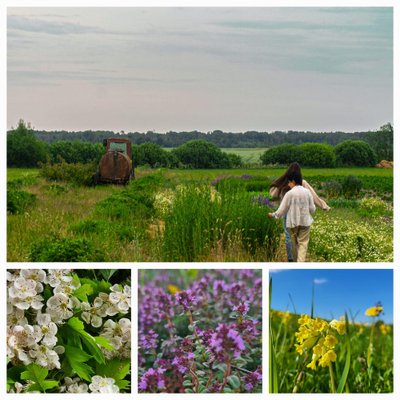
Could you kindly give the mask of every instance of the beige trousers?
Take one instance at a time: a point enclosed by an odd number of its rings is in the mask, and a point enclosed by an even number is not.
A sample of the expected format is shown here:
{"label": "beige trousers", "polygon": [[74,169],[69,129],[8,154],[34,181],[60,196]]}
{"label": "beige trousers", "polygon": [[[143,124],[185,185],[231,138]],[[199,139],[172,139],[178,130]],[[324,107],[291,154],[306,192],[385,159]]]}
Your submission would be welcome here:
{"label": "beige trousers", "polygon": [[293,228],[288,228],[291,238],[292,243],[293,259],[296,262],[305,262],[310,235],[310,226],[298,226]]}

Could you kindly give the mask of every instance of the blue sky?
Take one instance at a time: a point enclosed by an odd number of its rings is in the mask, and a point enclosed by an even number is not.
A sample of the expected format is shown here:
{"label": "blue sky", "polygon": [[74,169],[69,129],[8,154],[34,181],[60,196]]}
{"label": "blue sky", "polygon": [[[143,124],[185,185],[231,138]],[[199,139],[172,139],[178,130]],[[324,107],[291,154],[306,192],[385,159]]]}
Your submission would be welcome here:
{"label": "blue sky", "polygon": [[273,309],[295,311],[288,295],[290,294],[297,312],[310,314],[312,294],[312,287],[314,282],[314,316],[330,319],[334,318],[338,319],[347,311],[350,317],[350,309],[354,316],[357,312],[356,321],[361,322],[367,322],[371,319],[363,314],[366,309],[375,305],[379,300],[382,304],[384,309],[383,320],[387,323],[393,323],[393,271],[389,269],[299,269],[295,270],[278,270],[271,272],[272,282],[272,298],[271,305]]}
{"label": "blue sky", "polygon": [[312,7],[216,8],[23,8],[8,9],[7,42],[8,126],[15,125],[21,117],[39,129],[104,129],[132,131],[202,130],[207,131],[218,129],[235,132],[250,130],[269,131],[279,130],[348,131],[377,129],[387,122],[393,122],[393,13],[391,8]]}

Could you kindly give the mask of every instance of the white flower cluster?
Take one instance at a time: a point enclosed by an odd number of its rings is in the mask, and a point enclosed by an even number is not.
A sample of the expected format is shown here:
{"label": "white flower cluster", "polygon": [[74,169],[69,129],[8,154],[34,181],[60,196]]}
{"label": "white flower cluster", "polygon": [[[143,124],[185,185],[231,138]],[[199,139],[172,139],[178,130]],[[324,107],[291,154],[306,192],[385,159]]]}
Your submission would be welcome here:
{"label": "white flower cluster", "polygon": [[60,388],[60,392],[65,393],[119,393],[119,387],[115,383],[115,379],[107,377],[102,377],[98,375],[93,376],[90,385],[87,384],[77,377],[73,379],[66,377],[64,379],[64,384]]}
{"label": "white flower cluster", "polygon": [[103,318],[110,316],[114,316],[118,314],[125,314],[129,312],[131,305],[131,288],[126,285],[122,288],[117,283],[110,288],[111,292],[110,294],[103,293],[99,293],[99,296],[94,300],[92,305],[86,302],[82,302],[81,306],[82,310],[82,318],[87,324],[91,324],[93,327],[98,328],[102,326],[103,322]]}
{"label": "white flower cluster", "polygon": [[104,349],[103,352],[107,359],[118,358],[125,359],[129,359],[131,355],[131,321],[126,318],[121,318],[118,322],[108,319],[104,324],[100,336],[105,337],[114,348],[114,350],[108,350]]}
{"label": "white flower cluster", "polygon": [[[109,294],[101,293],[95,299],[92,304],[80,301],[73,293],[81,286],[79,280],[74,279],[69,269],[48,270],[48,272],[41,270],[22,269],[7,271],[8,289],[7,355],[13,365],[35,363],[49,370],[61,368],[59,356],[65,351],[64,347],[57,345],[57,334],[59,327],[81,310],[81,319],[95,328],[102,328],[100,335],[108,339],[114,350],[107,350],[101,347],[107,359],[115,357],[124,358],[130,358],[130,341],[131,323],[128,318],[121,318],[118,322],[108,318],[103,325],[103,318],[128,314],[131,306],[131,288],[127,285],[123,286],[116,284],[112,286]],[[64,391],[74,392],[85,391],[85,386],[77,381],[65,379]],[[45,284],[47,288],[46,303],[43,295]],[[103,385],[103,381],[97,382],[93,385]],[[115,389],[111,387],[111,392]]]}
{"label": "white flower cluster", "polygon": [[[28,365],[34,362],[39,365],[48,369],[60,368],[59,354],[64,353],[64,347],[56,346],[57,342],[56,334],[58,330],[57,324],[72,316],[73,303],[80,304],[77,299],[62,292],[62,285],[73,279],[67,275],[71,270],[49,270],[48,275],[42,270],[25,269],[7,273],[8,287],[8,298],[7,311],[8,315],[7,332],[7,356],[15,364],[21,363]],[[42,294],[44,288],[42,284],[50,284],[54,288],[54,294],[58,290],[57,294],[49,298],[45,306]],[[30,317],[29,322],[26,315]]]}

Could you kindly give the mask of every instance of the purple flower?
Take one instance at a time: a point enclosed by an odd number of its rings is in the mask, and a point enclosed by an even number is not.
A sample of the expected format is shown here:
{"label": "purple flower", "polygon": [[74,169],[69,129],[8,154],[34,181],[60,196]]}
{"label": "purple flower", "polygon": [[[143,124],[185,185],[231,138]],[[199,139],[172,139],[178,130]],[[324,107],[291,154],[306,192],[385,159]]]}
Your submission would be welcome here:
{"label": "purple flower", "polygon": [[156,349],[157,347],[157,340],[158,334],[153,331],[155,330],[150,329],[147,334],[142,333],[139,338],[140,342],[140,346],[145,349]]}
{"label": "purple flower", "polygon": [[259,194],[258,197],[254,196],[251,198],[254,205],[256,203],[261,206],[266,206],[272,209],[273,205],[269,198],[264,196],[263,194]]}
{"label": "purple flower", "polygon": [[175,295],[175,299],[177,303],[178,304],[183,307],[183,308],[185,312],[189,311],[191,307],[197,304],[197,300],[190,289],[188,289],[188,290],[176,293]]}
{"label": "purple flower", "polygon": [[244,174],[240,176],[240,179],[245,180],[249,180],[253,178],[253,176],[249,174]]}
{"label": "purple flower", "polygon": [[229,326],[225,324],[219,324],[214,332],[205,343],[211,353],[220,361],[226,361],[232,357],[232,356],[237,357],[241,356],[241,352],[245,350],[245,346],[242,338],[238,332],[236,331],[234,326]]}
{"label": "purple flower", "polygon": [[215,280],[213,285],[214,295],[215,297],[219,297],[224,293],[228,291],[228,285],[222,280]]}
{"label": "purple flower", "polygon": [[237,313],[238,314],[243,317],[244,316],[248,313],[250,307],[249,306],[248,302],[242,302],[235,306],[233,307],[233,311]]}
{"label": "purple flower", "polygon": [[258,383],[258,382],[262,380],[262,376],[261,372],[257,369],[257,370],[248,374],[244,377],[244,386],[247,391],[251,391]]}
{"label": "purple flower", "polygon": [[175,356],[172,362],[172,366],[173,364],[178,370],[181,374],[185,374],[190,368],[190,367],[193,362],[194,358],[195,358],[194,353],[190,352],[179,356]]}
{"label": "purple flower", "polygon": [[150,368],[141,378],[138,386],[140,391],[153,392],[157,390],[165,388],[165,381],[163,377],[163,373],[167,370],[163,368],[155,368],[157,369]]}

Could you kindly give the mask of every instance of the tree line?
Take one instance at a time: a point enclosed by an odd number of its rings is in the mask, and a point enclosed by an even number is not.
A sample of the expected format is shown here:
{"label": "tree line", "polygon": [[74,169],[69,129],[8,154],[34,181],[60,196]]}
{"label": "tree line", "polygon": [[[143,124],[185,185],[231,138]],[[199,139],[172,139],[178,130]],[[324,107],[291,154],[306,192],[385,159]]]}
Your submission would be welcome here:
{"label": "tree line", "polygon": [[[265,165],[279,164],[284,165],[293,161],[298,161],[303,165],[326,167],[332,167],[338,165],[357,165],[362,166],[373,165],[377,161],[384,159],[393,161],[393,128],[390,124],[386,124],[377,131],[365,133],[364,139],[354,139],[355,134],[345,134],[351,136],[341,136],[337,132],[329,134],[335,137],[334,143],[339,137],[343,139],[336,144],[313,142],[301,142],[310,137],[299,132],[295,143],[291,143],[290,138],[294,139],[294,133],[290,132],[284,134],[288,140],[281,144],[269,146],[267,151],[261,156],[261,162]],[[48,162],[55,163],[63,161],[70,163],[79,163],[98,162],[104,153],[103,138],[114,137],[121,137],[124,133],[115,134],[111,132],[89,132],[88,136],[75,132],[70,132],[66,135],[56,132],[43,134],[50,140],[41,140],[41,135],[28,124],[21,120],[16,128],[8,132],[7,141],[7,165],[19,167],[34,167],[41,163]],[[204,136],[192,135],[181,134],[189,140],[168,151],[159,144],[151,140],[143,142],[132,140],[132,158],[135,166],[147,164],[152,167],[225,168],[242,167],[242,159],[238,155],[225,153],[214,143],[210,140],[205,140]],[[151,133],[144,136],[149,139],[162,138],[166,135]],[[208,139],[219,137],[214,133],[205,135]],[[247,132],[243,134],[227,134],[251,137],[251,133]],[[273,133],[266,135],[278,137],[281,133]],[[86,138],[91,140],[77,140],[77,138]],[[315,139],[320,134],[312,134]],[[257,131],[255,137],[262,134]],[[66,137],[70,140],[60,140]],[[129,134],[123,137],[130,138]]]}
{"label": "tree line", "polygon": [[79,141],[93,143],[101,143],[105,138],[114,137],[127,137],[133,144],[154,143],[164,148],[176,148],[191,140],[203,140],[213,144],[220,148],[268,148],[283,144],[324,143],[334,146],[346,140],[364,140],[377,150],[382,147],[386,153],[378,157],[393,160],[393,127],[389,122],[378,129],[364,132],[309,132],[289,130],[288,132],[279,131],[269,132],[248,131],[239,133],[227,132],[216,130],[209,132],[192,131],[159,133],[150,131],[144,133],[138,132],[91,131],[54,131],[32,130],[34,134],[38,139],[47,143],[52,143],[58,141]]}

